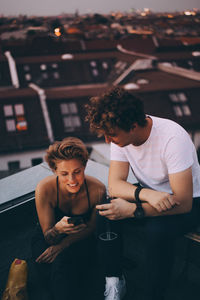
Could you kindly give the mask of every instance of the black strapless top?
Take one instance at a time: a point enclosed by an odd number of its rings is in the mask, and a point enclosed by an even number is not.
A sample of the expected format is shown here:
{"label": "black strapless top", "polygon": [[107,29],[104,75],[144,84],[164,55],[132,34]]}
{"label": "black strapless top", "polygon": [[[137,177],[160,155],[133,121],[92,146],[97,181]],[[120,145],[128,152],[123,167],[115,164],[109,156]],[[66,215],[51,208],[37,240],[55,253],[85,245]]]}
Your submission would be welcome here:
{"label": "black strapless top", "polygon": [[85,222],[89,221],[92,212],[90,200],[88,188],[87,183],[85,178],[84,182],[86,189],[87,196],[88,202],[88,211],[86,213],[82,214],[76,214],[76,215],[69,212],[67,213],[62,211],[59,207],[59,184],[58,177],[56,178],[57,192],[57,204],[54,210],[55,214],[55,219],[56,223],[65,216],[71,217],[73,216],[82,217],[84,221]]}

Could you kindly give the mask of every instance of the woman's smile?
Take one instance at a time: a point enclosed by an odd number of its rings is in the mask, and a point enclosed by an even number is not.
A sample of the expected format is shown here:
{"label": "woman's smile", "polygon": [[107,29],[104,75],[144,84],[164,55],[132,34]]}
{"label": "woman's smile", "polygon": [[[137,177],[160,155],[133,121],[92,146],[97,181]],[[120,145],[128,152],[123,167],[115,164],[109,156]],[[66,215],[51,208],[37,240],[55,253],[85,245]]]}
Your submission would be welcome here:
{"label": "woman's smile", "polygon": [[77,159],[71,159],[69,160],[64,160],[57,163],[57,166],[56,173],[59,178],[59,180],[61,188],[67,189],[67,191],[71,193],[78,193],[83,184],[85,179],[84,174],[85,167],[83,166],[82,162]]}

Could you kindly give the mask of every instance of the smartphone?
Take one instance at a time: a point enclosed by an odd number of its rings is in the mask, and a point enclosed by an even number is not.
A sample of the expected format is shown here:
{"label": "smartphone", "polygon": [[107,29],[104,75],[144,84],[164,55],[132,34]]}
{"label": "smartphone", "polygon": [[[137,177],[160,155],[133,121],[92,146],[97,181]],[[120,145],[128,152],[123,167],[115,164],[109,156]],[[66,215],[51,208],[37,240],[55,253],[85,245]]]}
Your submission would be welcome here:
{"label": "smartphone", "polygon": [[97,211],[106,211],[108,209],[97,209]]}
{"label": "smartphone", "polygon": [[[113,198],[112,198],[107,195],[100,204],[100,205],[105,204],[109,204],[112,199],[115,199]],[[98,209],[98,211],[104,211],[108,209],[106,209]]]}
{"label": "smartphone", "polygon": [[72,216],[74,217],[70,217],[68,220],[69,225],[70,224],[74,224],[76,226],[84,223],[84,221],[83,217],[77,216]]}

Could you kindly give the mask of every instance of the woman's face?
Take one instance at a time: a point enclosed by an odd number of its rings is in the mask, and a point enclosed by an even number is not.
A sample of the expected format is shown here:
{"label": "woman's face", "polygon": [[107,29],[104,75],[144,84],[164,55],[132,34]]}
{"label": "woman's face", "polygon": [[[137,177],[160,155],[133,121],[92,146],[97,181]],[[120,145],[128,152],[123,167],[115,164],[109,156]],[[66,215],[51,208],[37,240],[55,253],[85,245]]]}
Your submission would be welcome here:
{"label": "woman's face", "polygon": [[77,193],[80,189],[84,182],[84,172],[85,168],[80,160],[74,159],[70,159],[72,160],[62,160],[57,162],[56,164],[57,168],[55,172],[55,173],[59,178],[59,183],[61,188],[66,190],[71,193]]}

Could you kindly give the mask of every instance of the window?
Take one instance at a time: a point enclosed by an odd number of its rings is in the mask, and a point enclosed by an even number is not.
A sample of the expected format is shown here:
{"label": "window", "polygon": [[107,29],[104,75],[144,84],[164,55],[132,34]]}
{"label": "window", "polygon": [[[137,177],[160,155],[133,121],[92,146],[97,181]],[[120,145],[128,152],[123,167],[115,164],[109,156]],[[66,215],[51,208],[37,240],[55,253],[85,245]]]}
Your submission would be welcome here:
{"label": "window", "polygon": [[126,62],[121,61],[117,61],[117,62],[114,67],[115,68],[115,72],[118,74],[121,74],[127,67],[128,63]]}
{"label": "window", "polygon": [[13,109],[12,105],[4,105],[4,114],[6,117],[14,115],[13,114]]}
{"label": "window", "polygon": [[98,67],[99,67],[96,61],[90,61],[90,65],[93,78],[94,77],[95,78],[99,76],[99,72]]}
{"label": "window", "polygon": [[69,110],[68,105],[67,103],[62,103],[63,104],[60,104],[61,112],[64,116],[64,114],[69,114]]}
{"label": "window", "polygon": [[29,72],[30,70],[30,66],[28,65],[24,65],[23,67],[24,71]]}
{"label": "window", "polygon": [[20,168],[20,162],[18,161],[11,161],[13,162],[8,162],[8,168],[10,171],[19,170]]}
{"label": "window", "polygon": [[13,132],[26,131],[28,128],[27,122],[25,117],[24,106],[23,104],[17,104],[13,105],[4,105],[4,107],[3,107],[5,119],[6,129],[9,132]]}
{"label": "window", "polygon": [[96,61],[91,61],[90,63],[91,67],[96,67],[97,65]]}
{"label": "window", "polygon": [[92,73],[94,77],[95,77],[99,75],[98,69],[92,69]]}
{"label": "window", "polygon": [[61,103],[60,106],[63,122],[65,132],[72,132],[81,127],[81,120],[78,114],[78,110],[77,105],[75,102],[72,102],[68,103]]}
{"label": "window", "polygon": [[25,64],[21,66],[21,70],[22,78],[20,77],[23,82],[21,82],[22,86],[26,86],[31,82],[37,83],[39,82],[41,86],[47,86],[52,85],[52,81],[59,80],[61,76],[60,77],[59,68],[59,64],[57,63],[32,63],[30,64]]}
{"label": "window", "polygon": [[16,131],[16,127],[15,120],[13,119],[9,119],[7,120],[6,121],[6,128],[8,132],[11,132]]}
{"label": "window", "polygon": [[178,93],[171,93],[170,92],[169,97],[172,103],[174,112],[177,117],[190,116],[191,116],[191,112],[190,108],[188,104],[188,100],[186,94],[182,92]]}
{"label": "window", "polygon": [[28,82],[32,79],[31,73],[30,75],[31,68],[30,70],[30,65],[25,64],[24,66],[23,64],[23,69],[25,80],[25,81],[29,81]]}
{"label": "window", "polygon": [[60,77],[60,76],[59,72],[54,72],[53,75],[54,79],[59,79]]}
{"label": "window", "polygon": [[81,125],[80,117],[78,116],[74,116],[73,119],[73,125],[76,127],[80,127]]}
{"label": "window", "polygon": [[22,104],[17,104],[14,106],[15,112],[15,113],[17,116],[24,115],[24,108]]}
{"label": "window", "polygon": [[137,79],[136,83],[139,85],[142,85],[149,84],[149,80],[145,78],[141,78]]}
{"label": "window", "polygon": [[190,109],[188,105],[182,105],[183,114],[187,116],[190,116],[191,114],[191,113]]}
{"label": "window", "polygon": [[188,64],[192,69],[193,65],[193,61],[189,60],[188,63]]}
{"label": "window", "polygon": [[56,63],[54,63],[50,66],[54,69],[58,68],[58,64]]}
{"label": "window", "polygon": [[70,113],[77,114],[78,113],[77,106],[77,105],[73,102],[68,104]]}
{"label": "window", "polygon": [[48,79],[48,73],[44,72],[46,73],[42,73],[42,78],[44,79]]}
{"label": "window", "polygon": [[45,71],[47,69],[47,65],[45,64],[41,64],[40,67],[41,70]]}
{"label": "window", "polygon": [[[69,129],[66,131],[74,131],[75,126],[76,127],[80,127],[81,126],[81,122],[79,117],[77,116],[64,116],[63,119],[64,124],[65,128]],[[70,129],[72,130],[69,130]]]}
{"label": "window", "polygon": [[41,158],[34,158],[30,161],[32,162],[32,166],[35,166],[43,162],[43,159]]}
{"label": "window", "polygon": [[176,115],[176,116],[180,117],[184,115],[183,114],[182,111],[180,107],[176,105],[174,105],[173,108]]}
{"label": "window", "polygon": [[199,148],[200,148],[200,130],[196,130],[198,131],[195,131],[194,136],[194,142],[196,149]]}
{"label": "window", "polygon": [[106,69],[107,71],[108,67],[109,67],[107,62],[103,61],[102,64],[103,69]]}
{"label": "window", "polygon": [[32,77],[31,78],[31,74],[27,73],[26,75],[25,73],[25,77],[26,81],[30,81]]}

